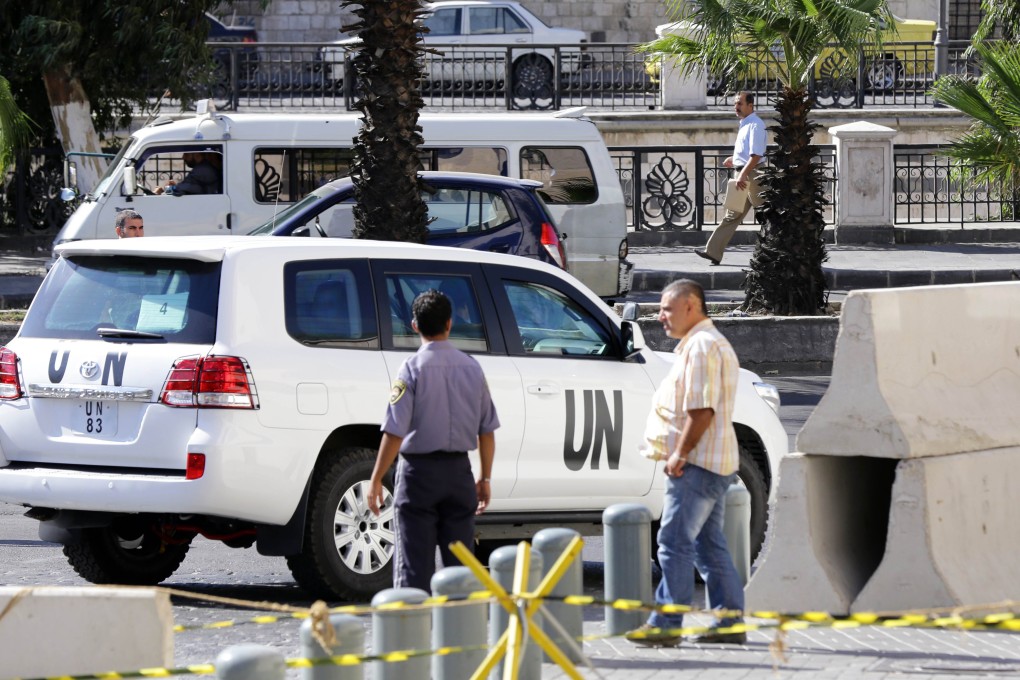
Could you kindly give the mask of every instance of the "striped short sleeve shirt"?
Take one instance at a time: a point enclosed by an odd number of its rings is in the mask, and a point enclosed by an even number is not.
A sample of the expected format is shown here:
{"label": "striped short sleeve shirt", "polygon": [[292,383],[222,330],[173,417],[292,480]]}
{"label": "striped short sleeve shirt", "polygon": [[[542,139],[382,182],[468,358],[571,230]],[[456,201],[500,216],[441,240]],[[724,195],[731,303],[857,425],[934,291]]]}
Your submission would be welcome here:
{"label": "striped short sleeve shirt", "polygon": [[655,460],[665,459],[679,448],[680,438],[688,411],[703,408],[713,408],[714,415],[707,429],[687,458],[688,463],[721,475],[736,473],[739,466],[739,451],[732,423],[739,369],[737,357],[731,345],[710,320],[704,320],[693,327],[674,349],[678,359],[655,393],[642,444],[642,455]]}

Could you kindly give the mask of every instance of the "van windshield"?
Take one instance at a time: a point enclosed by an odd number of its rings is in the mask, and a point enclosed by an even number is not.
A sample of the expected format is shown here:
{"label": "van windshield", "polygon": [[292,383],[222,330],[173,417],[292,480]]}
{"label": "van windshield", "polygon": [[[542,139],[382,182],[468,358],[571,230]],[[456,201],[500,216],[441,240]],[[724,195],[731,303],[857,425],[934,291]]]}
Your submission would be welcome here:
{"label": "van windshield", "polygon": [[104,193],[106,193],[119,175],[119,169],[126,154],[128,149],[135,143],[133,137],[128,143],[123,146],[117,154],[110,162],[95,189],[87,196],[91,200],[95,200]]}

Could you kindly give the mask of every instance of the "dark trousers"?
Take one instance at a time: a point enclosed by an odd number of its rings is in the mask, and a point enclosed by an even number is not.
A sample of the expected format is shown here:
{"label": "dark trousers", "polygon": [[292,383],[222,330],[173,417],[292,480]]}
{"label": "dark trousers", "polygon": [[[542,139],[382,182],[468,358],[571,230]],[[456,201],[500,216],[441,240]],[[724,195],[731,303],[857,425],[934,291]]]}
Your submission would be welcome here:
{"label": "dark trousers", "polygon": [[474,477],[467,453],[457,452],[434,452],[434,453],[401,455],[396,472],[395,491],[396,547],[394,557],[394,587],[412,587],[431,592],[431,579],[435,570],[435,552],[438,545],[444,566],[454,566],[460,564],[447,547],[452,543],[461,540],[469,549],[473,549],[474,537],[474,522],[477,500]]}

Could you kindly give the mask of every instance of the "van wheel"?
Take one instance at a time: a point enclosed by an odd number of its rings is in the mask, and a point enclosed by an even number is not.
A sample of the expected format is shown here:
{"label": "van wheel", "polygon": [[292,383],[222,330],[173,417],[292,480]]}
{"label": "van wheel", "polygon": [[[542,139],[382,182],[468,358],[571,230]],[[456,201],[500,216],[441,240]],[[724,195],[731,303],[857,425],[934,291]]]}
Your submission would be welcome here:
{"label": "van wheel", "polygon": [[310,494],[309,511],[301,555],[287,557],[288,566],[299,585],[316,597],[354,601],[368,600],[377,592],[392,585],[392,560],[395,544],[392,480],[389,475],[384,485],[385,492],[383,512],[378,516],[372,515],[367,503],[369,484],[376,455],[370,448],[343,448],[317,467]]}
{"label": "van wheel", "polygon": [[751,513],[750,524],[750,559],[753,564],[764,542],[768,516],[768,490],[764,476],[746,445],[740,442],[739,446],[740,456],[738,475],[739,480],[749,492]]}
{"label": "van wheel", "polygon": [[168,543],[139,521],[118,521],[109,527],[82,529],[80,542],[63,546],[63,552],[69,563],[81,577],[94,584],[155,585],[169,578],[182,563],[189,549],[194,534],[187,534],[179,537],[180,543]]}

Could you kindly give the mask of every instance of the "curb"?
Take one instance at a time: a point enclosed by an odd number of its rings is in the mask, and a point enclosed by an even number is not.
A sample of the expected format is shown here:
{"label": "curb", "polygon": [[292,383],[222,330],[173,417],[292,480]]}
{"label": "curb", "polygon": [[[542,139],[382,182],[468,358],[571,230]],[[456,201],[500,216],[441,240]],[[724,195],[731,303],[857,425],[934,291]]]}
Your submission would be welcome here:
{"label": "curb", "polygon": [[[892,234],[894,243],[904,245],[958,244],[979,243],[1011,243],[1020,242],[1020,228],[1012,227],[962,228],[931,228],[893,227]],[[712,230],[672,230],[670,231],[635,231],[628,234],[627,240],[629,247],[682,246],[704,246],[712,234]],[[730,242],[731,245],[756,245],[758,240],[758,229],[737,229]],[[823,232],[823,243],[834,244],[836,240],[834,227],[827,227]],[[840,235],[846,243],[854,241],[845,241],[846,233]]]}
{"label": "curb", "polygon": [[[1016,280],[1013,269],[908,270],[860,270],[827,268],[822,266],[828,289],[841,291],[860,289],[993,282]],[[701,284],[706,290],[742,290],[747,270],[742,268],[737,271],[707,272],[683,272],[672,270],[634,270],[632,290],[640,292],[658,292],[671,282],[680,278],[689,278]]]}

